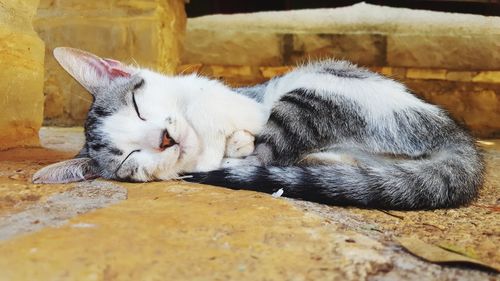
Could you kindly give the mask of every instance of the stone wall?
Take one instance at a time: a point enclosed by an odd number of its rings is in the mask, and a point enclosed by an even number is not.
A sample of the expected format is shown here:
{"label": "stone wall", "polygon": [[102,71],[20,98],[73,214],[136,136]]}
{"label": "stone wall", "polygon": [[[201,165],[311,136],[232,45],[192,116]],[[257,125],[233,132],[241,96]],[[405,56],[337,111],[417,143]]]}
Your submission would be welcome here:
{"label": "stone wall", "polygon": [[38,0],[0,0],[0,85],[1,89],[0,96],[0,150],[20,146],[32,146],[39,145],[38,134],[43,118],[43,82],[44,44],[33,29],[32,20],[38,5]]}
{"label": "stone wall", "polygon": [[99,0],[41,0],[35,24],[35,28],[46,43],[46,75],[44,91],[45,97],[45,125],[82,125],[91,101],[91,96],[61,68],[52,56],[53,48],[60,46],[66,46],[84,49],[104,57],[108,57],[166,72],[173,73],[179,61],[186,20],[183,0],[111,0],[107,1]]}
{"label": "stone wall", "polygon": [[334,9],[322,9],[228,15],[215,15],[189,19],[187,29],[183,62],[178,72],[196,72],[223,79],[233,85],[246,85],[261,82],[287,71],[295,65],[311,60],[326,58],[346,59],[404,82],[418,95],[449,110],[455,118],[469,126],[476,135],[484,137],[500,137],[500,18],[384,7],[361,3],[353,6]]}

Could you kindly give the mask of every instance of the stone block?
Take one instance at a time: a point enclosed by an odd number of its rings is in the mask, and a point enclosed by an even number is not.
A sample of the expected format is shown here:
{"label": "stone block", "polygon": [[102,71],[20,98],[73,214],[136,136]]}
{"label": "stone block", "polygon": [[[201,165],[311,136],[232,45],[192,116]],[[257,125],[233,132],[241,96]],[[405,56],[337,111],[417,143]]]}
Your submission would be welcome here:
{"label": "stone block", "polygon": [[286,64],[294,64],[309,60],[329,58],[349,60],[360,65],[367,66],[382,66],[386,64],[385,60],[386,48],[386,41],[385,36],[378,34],[320,34],[297,33],[292,35],[292,46],[288,47],[286,37],[284,43],[284,60]]}
{"label": "stone block", "polygon": [[60,67],[53,57],[52,52],[55,47],[66,46],[84,49],[104,57],[108,57],[169,73],[174,73],[179,62],[182,42],[186,21],[183,0],[153,0],[133,1],[127,0],[99,1],[95,0],[83,1],[72,0],[62,1],[42,0],[34,25],[47,46],[46,51],[46,75],[44,93],[46,97],[45,108],[45,125],[82,125],[91,102],[91,96]]}
{"label": "stone block", "polygon": [[[480,72],[472,78],[472,81],[475,82],[494,83],[500,83],[500,71],[482,71]],[[500,64],[499,67],[500,69]]]}
{"label": "stone block", "polygon": [[500,34],[482,34],[462,36],[458,35],[409,34],[395,34],[387,36],[387,61],[389,66],[409,67],[420,68],[440,68],[454,70],[469,70],[474,69],[497,70],[500,65]]}
{"label": "stone block", "polygon": [[244,30],[205,29],[188,25],[182,59],[183,63],[199,63],[213,65],[242,65],[259,66],[263,65],[272,66],[277,66],[282,64],[282,57],[281,53],[282,47],[282,35],[275,33],[262,31],[254,32],[248,32]]}
{"label": "stone block", "polygon": [[280,66],[278,67],[260,67],[259,69],[263,77],[269,79],[274,77],[277,76],[285,74],[293,69],[293,67],[289,66]]}
{"label": "stone block", "polygon": [[0,105],[2,109],[0,113],[0,150],[21,146],[35,146],[39,144],[38,131],[43,121],[43,110],[44,44],[33,29],[31,22],[38,6],[38,0],[26,0],[22,1],[12,0],[0,0],[0,66],[0,85],[2,89],[0,96]]}
{"label": "stone block", "polygon": [[406,78],[413,79],[434,80],[446,80],[446,70],[440,69],[421,69],[409,68],[411,69],[407,69],[406,76]]}
{"label": "stone block", "polygon": [[478,72],[466,71],[448,71],[446,75],[446,80],[453,81],[469,82],[473,80],[472,79],[477,73]]}
{"label": "stone block", "polygon": [[404,80],[406,77],[407,70],[406,68],[402,68],[398,67],[399,68],[393,67],[392,66],[391,71],[392,73],[390,77],[392,77],[399,80]]}
{"label": "stone block", "polygon": [[221,66],[213,65],[211,66],[210,66],[212,73],[214,77],[230,77],[241,76],[243,77],[252,75],[252,68],[249,66]]}
{"label": "stone block", "polygon": [[476,136],[481,137],[497,138],[500,137],[500,84],[454,82],[446,81],[437,81],[407,80],[406,83],[417,95],[430,102],[438,105],[449,111],[455,118],[466,125]]}

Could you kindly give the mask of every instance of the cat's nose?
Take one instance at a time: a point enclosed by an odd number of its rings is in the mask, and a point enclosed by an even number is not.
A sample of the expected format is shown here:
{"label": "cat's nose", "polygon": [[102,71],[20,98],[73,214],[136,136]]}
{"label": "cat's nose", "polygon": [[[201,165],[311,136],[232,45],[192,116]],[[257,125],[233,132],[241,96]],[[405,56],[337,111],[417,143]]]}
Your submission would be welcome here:
{"label": "cat's nose", "polygon": [[170,136],[167,130],[164,130],[161,135],[161,139],[159,147],[161,151],[162,151],[178,143]]}

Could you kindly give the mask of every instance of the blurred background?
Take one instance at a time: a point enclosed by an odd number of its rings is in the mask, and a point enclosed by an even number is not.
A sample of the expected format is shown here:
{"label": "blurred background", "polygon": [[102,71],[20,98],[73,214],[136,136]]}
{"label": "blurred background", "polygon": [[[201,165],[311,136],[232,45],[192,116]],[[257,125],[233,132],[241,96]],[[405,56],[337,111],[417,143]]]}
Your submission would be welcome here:
{"label": "blurred background", "polygon": [[498,0],[473,0],[377,1],[277,0],[273,1],[183,0],[0,0],[0,34],[5,40],[0,41],[0,62],[3,66],[0,77],[3,90],[0,105],[4,109],[0,114],[0,149],[18,146],[37,146],[39,126],[82,126],[92,99],[53,59],[52,50],[59,45],[84,49],[97,54],[154,69],[167,74],[182,74],[197,73],[221,80],[233,86],[253,85],[285,73],[298,64],[325,58],[346,59],[405,83],[417,95],[450,111],[455,118],[469,127],[476,136],[484,138],[500,138],[500,16],[500,4]]}

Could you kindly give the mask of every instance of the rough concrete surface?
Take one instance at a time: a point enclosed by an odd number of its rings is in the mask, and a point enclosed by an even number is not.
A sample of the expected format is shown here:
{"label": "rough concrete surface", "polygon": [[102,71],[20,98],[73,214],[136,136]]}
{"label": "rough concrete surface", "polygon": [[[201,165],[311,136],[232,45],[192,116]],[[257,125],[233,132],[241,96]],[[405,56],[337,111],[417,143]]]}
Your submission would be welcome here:
{"label": "rough concrete surface", "polygon": [[64,192],[50,196],[42,203],[35,204],[20,212],[0,218],[0,240],[5,240],[13,237],[16,235],[36,231],[49,226],[59,226],[67,222],[67,220],[79,214],[85,213],[91,210],[101,208],[113,203],[126,199],[127,192],[125,188],[106,182],[83,182]]}
{"label": "rough concrete surface", "polygon": [[[498,266],[499,259],[496,245],[500,243],[498,220],[499,177],[497,168],[500,164],[500,141],[483,141],[490,170],[488,180],[478,201],[471,206],[452,210],[409,212],[391,212],[334,207],[243,191],[235,191],[209,186],[189,184],[180,181],[139,184],[111,182],[99,180],[67,185],[33,185],[29,179],[36,169],[51,162],[70,157],[71,152],[60,152],[48,149],[19,149],[0,152],[0,235],[10,228],[16,228],[15,233],[10,232],[0,243],[0,280],[498,280],[498,275],[480,268],[463,265],[441,265],[431,264],[409,254],[399,246],[395,238],[411,233],[428,243],[445,244],[494,266]],[[53,147],[64,138],[77,146],[81,144],[81,130],[43,128],[42,143]],[[24,228],[31,219],[31,223],[43,226]],[[65,151],[70,151],[71,145],[66,143]],[[79,148],[73,145],[73,153]]]}

